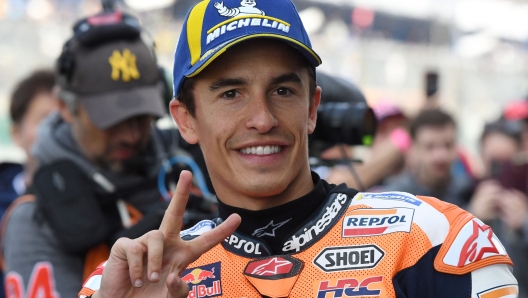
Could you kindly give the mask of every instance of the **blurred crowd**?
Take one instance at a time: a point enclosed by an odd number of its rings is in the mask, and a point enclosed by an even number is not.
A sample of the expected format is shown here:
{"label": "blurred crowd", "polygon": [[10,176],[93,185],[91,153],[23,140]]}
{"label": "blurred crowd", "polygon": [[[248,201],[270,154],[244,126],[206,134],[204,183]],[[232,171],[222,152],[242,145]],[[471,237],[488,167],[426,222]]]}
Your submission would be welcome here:
{"label": "blurred crowd", "polygon": [[[164,70],[159,67],[152,42],[143,39],[138,21],[130,15],[112,12],[83,19],[75,24],[73,38],[66,42],[54,68],[36,70],[12,87],[10,101],[11,136],[14,143],[23,150],[27,158],[24,164],[8,162],[0,163],[1,264],[4,272],[6,297],[69,297],[77,295],[82,283],[98,264],[108,258],[109,248],[120,237],[134,238],[158,227],[181,170],[188,169],[195,173],[194,186],[183,224],[188,227],[217,214],[214,193],[199,146],[186,143],[173,125],[162,125],[172,93]],[[369,101],[355,85],[336,76],[318,73],[317,81],[324,89],[321,111],[310,149],[313,170],[331,183],[348,185],[369,192],[407,192],[418,195],[435,197],[468,210],[490,227],[505,246],[515,264],[514,273],[520,284],[520,297],[528,297],[528,249],[528,100],[509,103],[482,128],[478,146],[480,155],[476,156],[457,142],[460,129],[453,115],[440,107],[435,91],[424,94],[424,104],[411,116],[390,97],[379,100],[370,109],[365,105]],[[98,30],[98,25],[122,22],[131,25],[109,30]],[[61,1],[67,3],[78,5],[78,1]],[[16,8],[18,1],[9,1]]]}

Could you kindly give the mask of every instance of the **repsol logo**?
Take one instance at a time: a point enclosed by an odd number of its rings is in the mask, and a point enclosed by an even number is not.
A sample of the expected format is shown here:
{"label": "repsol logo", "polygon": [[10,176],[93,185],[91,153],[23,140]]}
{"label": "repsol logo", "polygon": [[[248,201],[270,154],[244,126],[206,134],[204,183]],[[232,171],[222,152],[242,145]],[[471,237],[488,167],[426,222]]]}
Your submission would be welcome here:
{"label": "repsol logo", "polygon": [[397,232],[404,232],[409,233],[412,225],[414,209],[410,208],[397,208],[383,209],[370,208],[366,209],[356,209],[348,212],[343,219],[343,238],[353,237],[382,235]]}
{"label": "repsol logo", "polygon": [[325,230],[326,230],[329,225],[332,221],[339,213],[347,201],[347,194],[338,194],[336,198],[331,205],[327,207],[325,212],[315,224],[309,227],[303,229],[303,232],[294,234],[290,240],[284,243],[283,250],[285,252],[291,251],[293,250],[297,252],[301,250],[302,247],[306,245]]}
{"label": "repsol logo", "polygon": [[380,226],[385,224],[385,223],[389,224],[393,224],[398,223],[398,222],[403,223],[407,222],[406,217],[405,215],[400,217],[401,216],[394,215],[396,216],[377,218],[379,217],[367,218],[348,218],[347,225],[348,226]]}
{"label": "repsol logo", "polygon": [[254,242],[243,239],[238,238],[237,236],[233,234],[225,239],[224,241],[228,244],[234,248],[238,250],[243,250],[245,253],[255,255],[261,255],[262,253],[260,250],[260,243],[254,243]]}
{"label": "repsol logo", "polygon": [[325,272],[342,271],[364,269],[370,269],[376,267],[381,260],[385,256],[385,252],[376,245],[363,245],[359,246],[329,247],[322,250],[313,261],[315,265]]}

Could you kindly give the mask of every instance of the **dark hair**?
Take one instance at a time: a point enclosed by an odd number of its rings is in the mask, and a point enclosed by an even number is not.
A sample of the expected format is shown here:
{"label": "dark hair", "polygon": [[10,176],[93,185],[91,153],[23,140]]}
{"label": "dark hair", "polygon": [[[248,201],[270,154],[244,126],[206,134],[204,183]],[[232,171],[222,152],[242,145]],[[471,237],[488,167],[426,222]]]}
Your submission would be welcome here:
{"label": "dark hair", "polygon": [[503,119],[498,120],[490,123],[486,123],[480,139],[481,144],[483,143],[486,137],[493,133],[499,133],[507,136],[511,138],[520,146],[521,144],[522,136],[521,138],[523,127],[522,122],[518,121],[511,121]]}
{"label": "dark hair", "polygon": [[443,127],[449,125],[456,127],[456,124],[453,118],[448,114],[441,110],[436,109],[432,110],[427,110],[423,111],[411,121],[410,126],[410,134],[413,140],[415,140],[417,133],[420,128],[427,127]]}
{"label": "dark hair", "polygon": [[55,72],[48,70],[37,70],[17,84],[11,96],[10,111],[10,116],[13,123],[18,124],[22,121],[29,107],[36,95],[42,92],[46,92],[51,93],[55,83]]}
{"label": "dark hair", "polygon": [[[191,116],[195,117],[196,108],[194,96],[193,92],[195,83],[195,79],[193,77],[189,78],[185,78],[180,88],[179,94],[177,96],[178,101],[187,109]],[[311,104],[314,96],[317,85],[316,83],[315,70],[306,60],[306,68],[308,72],[309,78],[309,92],[310,104]]]}

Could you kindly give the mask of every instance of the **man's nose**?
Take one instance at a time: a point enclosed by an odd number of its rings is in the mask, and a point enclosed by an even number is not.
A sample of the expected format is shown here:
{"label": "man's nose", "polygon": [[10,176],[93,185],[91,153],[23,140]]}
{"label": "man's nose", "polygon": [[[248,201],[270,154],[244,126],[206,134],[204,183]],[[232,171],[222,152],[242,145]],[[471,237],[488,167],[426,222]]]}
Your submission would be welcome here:
{"label": "man's nose", "polygon": [[274,127],[278,125],[278,119],[274,116],[273,110],[271,106],[271,102],[264,96],[260,96],[253,98],[247,108],[249,109],[249,117],[246,123],[246,127],[251,129],[252,128],[256,129],[260,133],[266,133]]}
{"label": "man's nose", "polygon": [[114,130],[116,139],[117,137],[122,141],[130,144],[134,144],[139,141],[141,137],[141,133],[142,129],[141,125],[141,121],[138,116],[127,120],[117,125]]}

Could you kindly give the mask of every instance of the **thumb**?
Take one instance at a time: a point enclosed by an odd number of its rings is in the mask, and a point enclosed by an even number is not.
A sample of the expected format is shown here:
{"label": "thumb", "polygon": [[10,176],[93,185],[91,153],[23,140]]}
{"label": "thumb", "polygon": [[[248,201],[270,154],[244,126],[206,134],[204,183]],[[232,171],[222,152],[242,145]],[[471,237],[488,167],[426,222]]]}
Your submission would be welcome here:
{"label": "thumb", "polygon": [[189,288],[186,282],[182,280],[181,279],[176,273],[173,272],[168,275],[166,282],[166,285],[169,291],[168,296],[168,298],[185,298],[187,297],[189,292]]}

